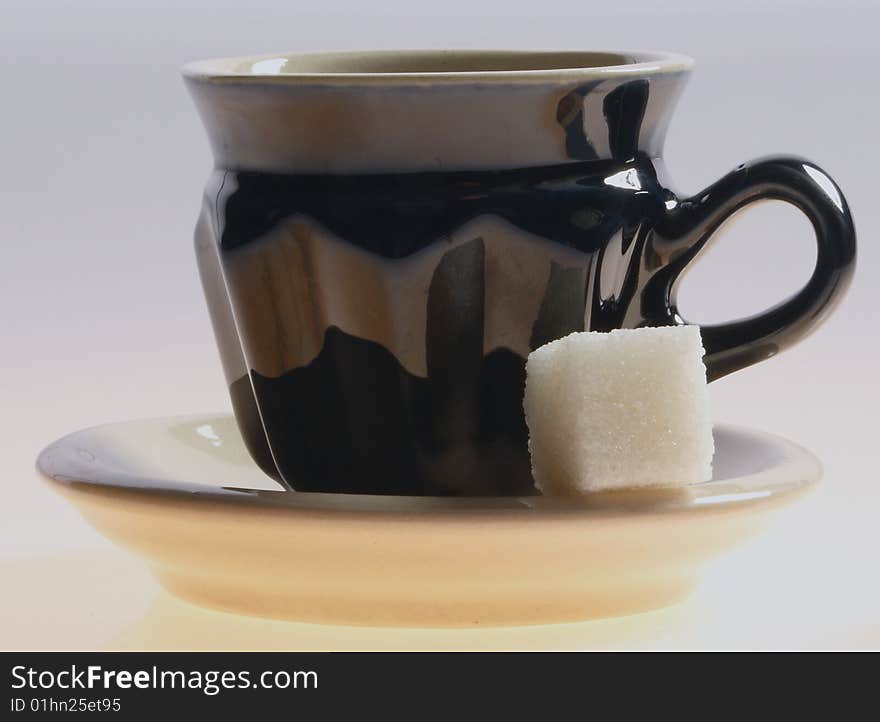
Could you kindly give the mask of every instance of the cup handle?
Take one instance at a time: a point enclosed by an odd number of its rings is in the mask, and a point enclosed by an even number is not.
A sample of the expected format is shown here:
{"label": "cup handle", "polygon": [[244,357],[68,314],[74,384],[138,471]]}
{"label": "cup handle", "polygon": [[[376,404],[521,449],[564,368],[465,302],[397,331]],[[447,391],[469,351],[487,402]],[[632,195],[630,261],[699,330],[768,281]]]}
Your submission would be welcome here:
{"label": "cup handle", "polygon": [[[771,199],[788,202],[800,209],[814,226],[817,246],[816,266],[807,284],[793,296],[760,314],[729,323],[701,326],[708,380],[713,380],[773,356],[803,338],[826,318],[849,285],[855,265],[856,251],[854,226],[847,203],[837,185],[824,171],[810,161],[793,156],[774,156],[741,165],[695,196],[667,204],[667,212],[657,231],[665,243],[670,260],[665,272],[655,277],[652,292],[662,296],[668,313],[667,322],[682,324],[686,322],[678,312],[676,297],[681,274],[692,260],[701,252],[720,225],[737,211],[756,201]],[[773,262],[772,249],[768,249],[762,261]]]}

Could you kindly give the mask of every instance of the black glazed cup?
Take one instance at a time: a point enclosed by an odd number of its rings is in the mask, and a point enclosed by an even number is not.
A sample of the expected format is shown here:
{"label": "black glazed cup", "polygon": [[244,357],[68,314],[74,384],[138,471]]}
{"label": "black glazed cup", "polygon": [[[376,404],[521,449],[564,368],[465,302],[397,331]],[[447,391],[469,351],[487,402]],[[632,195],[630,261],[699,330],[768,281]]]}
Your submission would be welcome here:
{"label": "black glazed cup", "polygon": [[418,51],[292,55],[195,62],[183,72],[208,132],[216,162],[195,234],[199,267],[237,420],[251,455],[265,471],[295,490],[422,495],[523,494],[533,489],[522,406],[525,358],[532,349],[571,332],[684,323],[675,304],[677,280],[727,217],[755,200],[780,199],[802,209],[814,226],[818,252],[814,273],[800,292],[758,316],[702,329],[710,381],[771,356],[803,337],[826,317],[849,283],[855,260],[855,232],[846,202],[834,181],[815,164],[796,157],[772,157],[741,165],[695,196],[683,197],[672,191],[662,162],[663,142],[672,111],[692,64],[687,58],[660,53]]}

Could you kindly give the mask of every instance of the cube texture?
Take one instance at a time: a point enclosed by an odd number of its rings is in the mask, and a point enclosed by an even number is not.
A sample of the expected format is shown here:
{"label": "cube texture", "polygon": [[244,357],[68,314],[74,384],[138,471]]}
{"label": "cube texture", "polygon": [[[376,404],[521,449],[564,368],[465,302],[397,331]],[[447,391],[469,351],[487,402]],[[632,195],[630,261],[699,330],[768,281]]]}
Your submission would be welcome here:
{"label": "cube texture", "polygon": [[562,495],[639,486],[676,486],[710,480],[714,448],[701,334],[697,326],[662,327],[574,333],[538,348],[528,356],[524,404],[533,474],[537,486],[546,494]]}

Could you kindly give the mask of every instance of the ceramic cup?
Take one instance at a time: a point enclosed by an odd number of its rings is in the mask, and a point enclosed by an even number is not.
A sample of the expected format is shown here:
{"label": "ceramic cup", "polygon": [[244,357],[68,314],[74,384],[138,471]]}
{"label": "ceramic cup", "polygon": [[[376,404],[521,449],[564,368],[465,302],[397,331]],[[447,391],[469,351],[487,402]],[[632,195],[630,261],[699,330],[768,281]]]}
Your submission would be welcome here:
{"label": "ceramic cup", "polygon": [[[677,195],[662,162],[665,132],[693,62],[667,53],[418,51],[308,54],[199,61],[182,71],[209,135],[215,161],[195,235],[200,271],[238,423],[250,452],[263,469],[295,490],[426,495],[522,494],[533,488],[522,407],[525,358],[532,349],[574,331],[684,323],[675,304],[677,280],[726,218],[755,200],[780,199],[800,208],[813,224],[818,255],[814,272],[802,290],[759,316],[702,329],[710,381],[775,354],[821,323],[848,284],[855,260],[854,229],[846,202],[835,182],[814,163],[795,157],[772,157],[741,165],[695,196]],[[754,263],[785,263],[771,246]]]}

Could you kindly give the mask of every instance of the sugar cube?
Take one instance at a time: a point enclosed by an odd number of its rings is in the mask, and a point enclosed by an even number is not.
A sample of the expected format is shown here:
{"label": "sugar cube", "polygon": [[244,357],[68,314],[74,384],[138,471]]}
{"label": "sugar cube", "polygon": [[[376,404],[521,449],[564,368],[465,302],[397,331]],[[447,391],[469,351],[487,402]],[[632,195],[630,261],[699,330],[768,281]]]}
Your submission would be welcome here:
{"label": "sugar cube", "polygon": [[528,355],[524,404],[534,480],[543,493],[561,495],[638,486],[677,486],[711,479],[714,448],[700,328],[691,325],[592,332],[577,332],[544,345]]}

